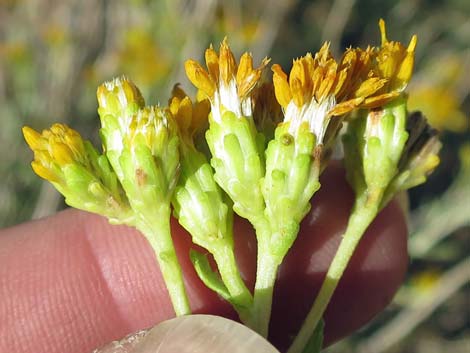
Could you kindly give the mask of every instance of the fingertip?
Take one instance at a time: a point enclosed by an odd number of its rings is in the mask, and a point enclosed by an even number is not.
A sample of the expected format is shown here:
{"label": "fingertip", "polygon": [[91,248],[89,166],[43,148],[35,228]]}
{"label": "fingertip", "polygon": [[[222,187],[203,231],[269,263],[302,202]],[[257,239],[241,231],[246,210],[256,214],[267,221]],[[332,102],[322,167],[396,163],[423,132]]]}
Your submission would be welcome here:
{"label": "fingertip", "polygon": [[[93,254],[111,293],[114,302],[121,315],[126,322],[129,332],[154,325],[159,322],[172,318],[175,314],[161,273],[153,250],[143,235],[136,229],[122,225],[118,226],[112,226],[102,217],[85,213],[81,213],[85,219],[83,233],[93,249]],[[196,247],[200,251],[206,251],[192,244],[190,236],[173,218],[171,222],[173,240],[177,254],[184,276],[185,286],[193,313],[209,313],[233,317],[234,313],[231,307],[200,281],[189,258],[189,250]]]}
{"label": "fingertip", "polygon": [[[172,317],[174,313],[153,252],[144,237],[137,230],[124,226],[111,226],[104,218],[84,212],[70,209],[46,218],[3,230],[0,239],[0,296],[2,300],[0,307],[0,351],[16,351],[17,347],[22,347],[22,352],[35,353],[40,346],[49,352],[63,352],[67,351],[84,352],[90,351],[97,346]],[[189,295],[194,312],[203,312],[229,316],[233,315],[228,305],[219,298],[199,281],[186,255],[189,242],[181,236],[174,240],[179,250]],[[182,233],[178,229],[175,234]]]}

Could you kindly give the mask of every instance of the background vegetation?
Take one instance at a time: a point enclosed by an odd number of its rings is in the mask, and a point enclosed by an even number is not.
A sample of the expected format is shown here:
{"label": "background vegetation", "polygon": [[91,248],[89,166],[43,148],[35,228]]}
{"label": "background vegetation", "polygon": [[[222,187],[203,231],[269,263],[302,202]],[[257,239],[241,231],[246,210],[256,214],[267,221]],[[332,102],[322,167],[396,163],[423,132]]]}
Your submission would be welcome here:
{"label": "background vegetation", "polygon": [[65,122],[97,142],[98,119],[95,92],[98,83],[124,73],[135,81],[149,101],[166,103],[173,83],[178,82],[189,88],[183,69],[183,61],[190,57],[200,60],[204,49],[210,43],[217,44],[227,34],[234,52],[249,49],[257,60],[267,55],[287,69],[293,57],[316,51],[324,40],[330,40],[333,52],[338,53],[348,45],[379,44],[378,19],[382,16],[386,21],[390,38],[406,42],[415,32],[419,39],[415,76],[409,88],[411,109],[421,109],[440,132],[444,143],[441,165],[427,184],[412,191],[410,197],[410,254],[412,261],[409,277],[390,308],[358,334],[328,349],[330,353],[339,352],[470,352],[470,312],[468,283],[470,275],[470,135],[469,122],[470,100],[470,2],[466,0],[368,0],[364,1],[344,0],[272,0],[229,1],[207,0],[134,0],[129,2],[105,0],[0,0],[0,228],[52,213],[64,206],[58,193],[34,175],[28,164],[32,157],[21,135],[21,127],[27,124],[38,130],[48,127],[54,122]]}

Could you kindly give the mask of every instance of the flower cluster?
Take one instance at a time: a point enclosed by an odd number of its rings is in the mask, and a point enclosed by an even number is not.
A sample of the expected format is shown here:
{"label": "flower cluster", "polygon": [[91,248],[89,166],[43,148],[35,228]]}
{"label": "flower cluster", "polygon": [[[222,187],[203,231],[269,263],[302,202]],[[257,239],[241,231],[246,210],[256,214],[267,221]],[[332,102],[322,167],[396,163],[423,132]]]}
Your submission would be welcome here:
{"label": "flower cluster", "polygon": [[226,111],[230,111],[239,116],[252,117],[252,105],[251,94],[259,82],[263,70],[270,61],[266,57],[257,68],[253,68],[253,60],[251,54],[245,52],[241,57],[238,66],[233,54],[228,45],[225,38],[220,47],[220,51],[219,56],[211,45],[205,52],[206,70],[197,62],[191,59],[185,62],[186,72],[190,81],[207,96],[211,103],[212,118],[217,121],[221,121],[221,115]]}
{"label": "flower cluster", "polygon": [[23,128],[23,134],[28,144],[34,152],[34,160],[31,165],[36,174],[49,181],[60,184],[64,184],[65,180],[62,169],[68,165],[75,164],[83,166],[86,169],[90,169],[91,164],[85,149],[85,144],[78,132],[62,124],[54,124],[49,130],[45,130],[40,134],[27,126]]}
{"label": "flower cluster", "polygon": [[[97,91],[103,150],[101,155],[75,131],[62,124],[56,124],[41,134],[28,127],[23,128],[25,139],[34,152],[33,171],[56,186],[70,205],[106,216],[113,222],[135,226],[145,235],[154,250],[177,315],[190,314],[190,308],[180,267],[171,237],[170,220],[171,212],[190,233],[194,242],[212,254],[218,269],[214,271],[204,254],[194,251],[190,255],[198,275],[205,284],[231,303],[244,323],[267,337],[274,284],[279,265],[297,237],[301,221],[310,209],[312,196],[320,187],[319,176],[326,166],[341,130],[347,179],[357,195],[345,234],[318,296],[289,352],[301,352],[313,334],[321,335],[321,318],[355,248],[366,229],[380,210],[399,192],[424,182],[439,162],[438,153],[440,146],[436,133],[420,113],[410,114],[407,110],[406,88],[412,76],[417,38],[413,35],[408,46],[387,39],[385,24],[381,19],[380,23],[381,47],[347,48],[339,60],[334,59],[327,42],[315,53],[295,59],[288,74],[277,64],[272,65],[272,81],[264,71],[270,60],[266,58],[255,68],[251,54],[245,52],[237,62],[225,38],[218,53],[211,45],[205,52],[206,69],[192,58],[184,63],[188,78],[199,90],[198,99],[192,101],[178,84],[174,86],[168,106],[146,106],[143,97],[134,83],[123,77],[102,84]],[[239,271],[233,247],[233,211],[250,222],[256,230],[258,246],[257,278],[253,293],[248,289]]]}
{"label": "flower cluster", "polygon": [[98,153],[89,141],[84,141],[78,132],[62,124],[54,124],[49,130],[43,130],[41,134],[26,126],[23,129],[25,140],[34,152],[34,159],[31,165],[36,174],[52,183],[65,197],[68,204],[74,207],[101,214],[109,218],[112,223],[123,223],[133,225],[134,217],[131,211],[128,200],[119,182],[106,157]]}
{"label": "flower cluster", "polygon": [[273,78],[276,96],[285,113],[284,121],[289,123],[289,132],[295,135],[304,123],[316,136],[317,144],[323,144],[326,131],[331,117],[340,117],[358,108],[376,108],[384,105],[398,96],[406,87],[411,77],[414,60],[414,54],[417,38],[413,36],[407,49],[400,42],[388,42],[386,35],[384,22],[380,20],[380,26],[382,37],[382,46],[378,48],[350,48],[346,50],[338,63],[329,51],[329,43],[325,43],[314,57],[310,53],[294,61],[289,77],[279,65],[273,65],[272,69],[274,73]]}

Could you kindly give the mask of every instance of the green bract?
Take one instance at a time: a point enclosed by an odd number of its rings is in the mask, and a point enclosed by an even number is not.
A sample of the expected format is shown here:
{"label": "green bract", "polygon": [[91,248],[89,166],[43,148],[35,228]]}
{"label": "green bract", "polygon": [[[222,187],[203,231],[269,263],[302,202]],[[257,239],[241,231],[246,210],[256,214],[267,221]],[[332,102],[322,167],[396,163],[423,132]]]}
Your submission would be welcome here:
{"label": "green bract", "polygon": [[275,132],[275,138],[270,142],[266,151],[267,158],[266,163],[266,175],[262,183],[262,190],[266,205],[265,214],[269,221],[272,231],[276,238],[269,241],[273,253],[286,253],[291,246],[298,232],[300,223],[310,209],[310,200],[315,191],[320,187],[318,179],[319,169],[319,156],[315,156],[313,152],[315,147],[315,136],[306,128],[299,131],[295,139],[289,132],[287,123],[279,126]]}
{"label": "green bract", "polygon": [[264,174],[264,136],[257,132],[251,117],[237,116],[232,112],[226,111],[222,114],[220,123],[210,118],[210,127],[206,134],[206,139],[212,155],[211,163],[215,171],[215,180],[227,193],[233,201],[234,211],[241,216],[249,219],[263,216],[264,203],[260,188],[260,181]]}

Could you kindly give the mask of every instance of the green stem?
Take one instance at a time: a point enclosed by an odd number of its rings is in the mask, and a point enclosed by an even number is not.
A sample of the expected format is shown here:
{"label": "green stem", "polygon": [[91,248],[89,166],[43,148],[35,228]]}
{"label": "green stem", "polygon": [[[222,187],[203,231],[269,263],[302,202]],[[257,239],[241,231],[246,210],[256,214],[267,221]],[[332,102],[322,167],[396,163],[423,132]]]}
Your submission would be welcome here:
{"label": "green stem", "polygon": [[177,316],[187,315],[191,313],[189,302],[186,292],[181,267],[179,263],[171,236],[170,221],[170,207],[163,207],[157,214],[150,217],[140,217],[137,223],[137,227],[145,236],[154,250],[157,260],[173,305],[174,310]]}
{"label": "green stem", "polygon": [[253,298],[241,276],[236,261],[233,249],[227,246],[223,246],[212,253],[217,264],[219,273],[224,284],[227,288],[233,301],[235,310],[236,310],[242,322],[250,328],[254,328],[253,319],[251,315],[251,307],[253,303]]}
{"label": "green stem", "polygon": [[270,318],[271,316],[272,300],[275,281],[276,280],[279,263],[271,254],[261,253],[258,257],[258,263],[255,288],[254,293],[253,310],[253,314],[255,318],[256,326],[256,331],[261,335],[266,338],[268,334]]}
{"label": "green stem", "polygon": [[268,336],[270,318],[271,312],[273,292],[278,269],[283,257],[275,256],[270,252],[270,240],[272,235],[270,231],[270,226],[265,218],[265,222],[257,222],[255,226],[257,237],[258,250],[257,257],[257,264],[256,281],[255,285],[252,312],[255,324],[255,331],[264,337]]}
{"label": "green stem", "polygon": [[302,352],[306,345],[314,330],[320,321],[353,253],[362,236],[377,214],[379,203],[381,198],[375,192],[368,195],[373,195],[372,199],[368,197],[366,202],[361,202],[358,198],[349,220],[347,228],[334,258],[331,263],[318,295],[305,320],[297,336],[287,353],[298,353]]}

